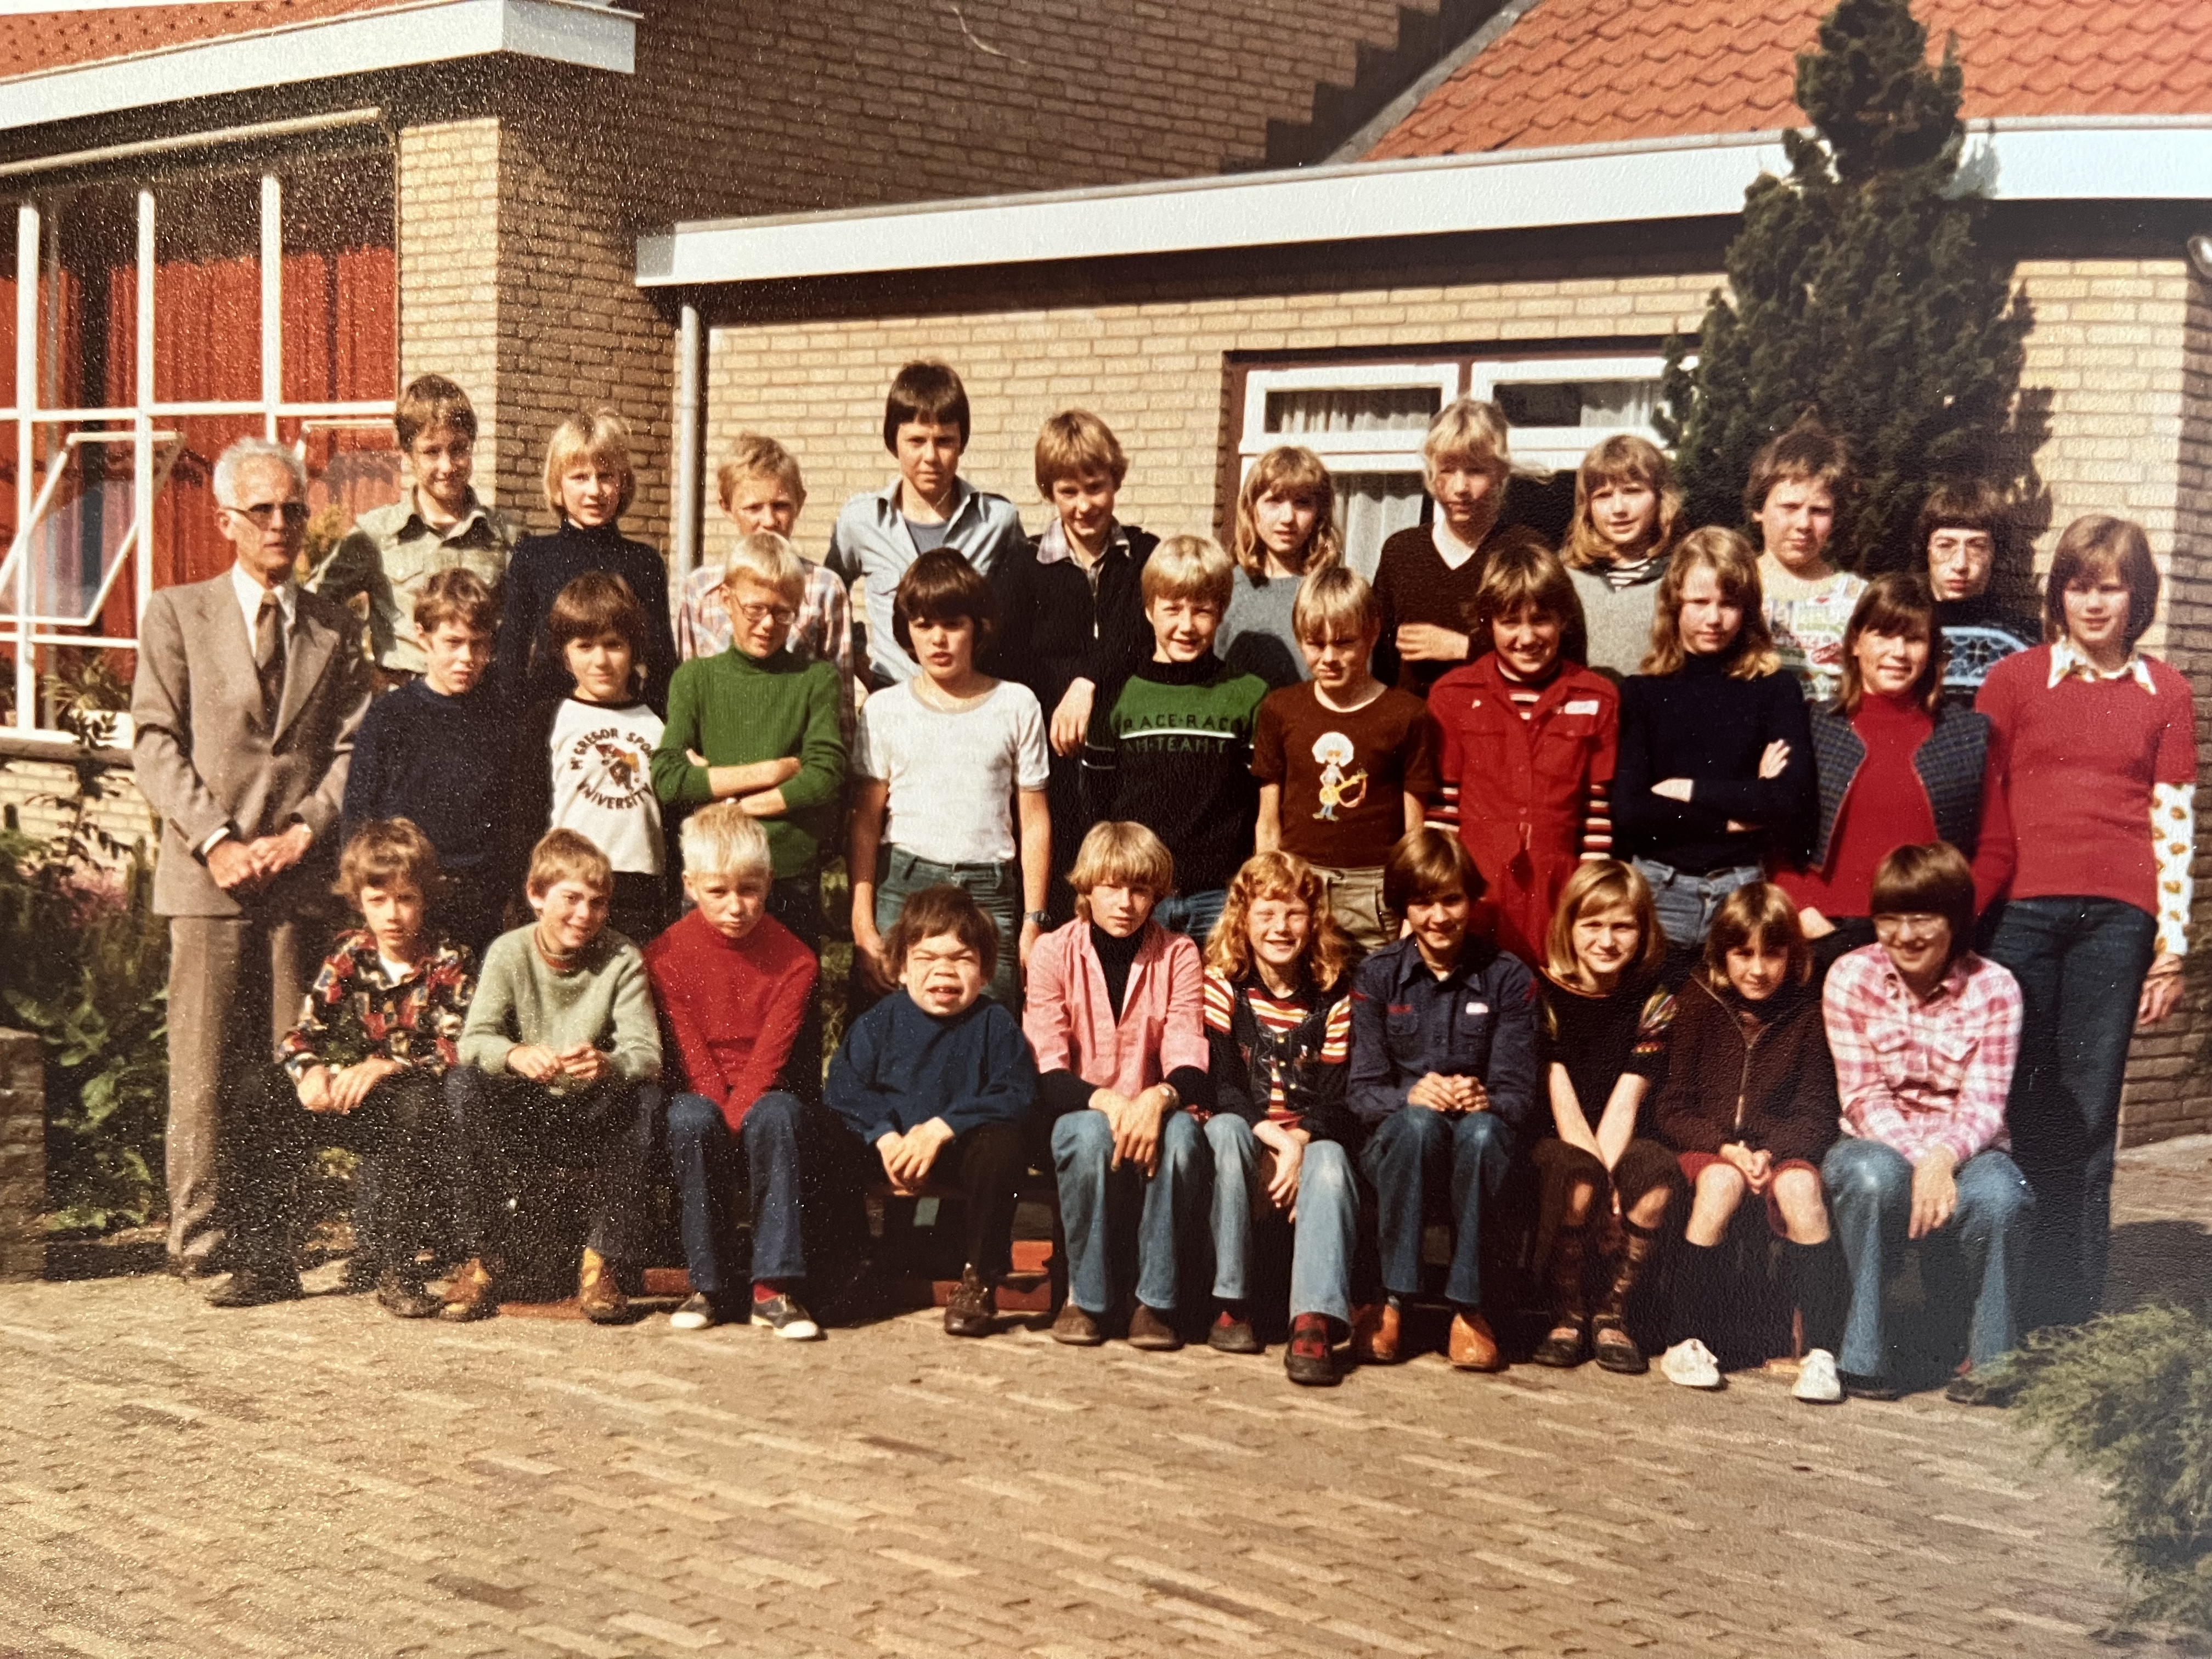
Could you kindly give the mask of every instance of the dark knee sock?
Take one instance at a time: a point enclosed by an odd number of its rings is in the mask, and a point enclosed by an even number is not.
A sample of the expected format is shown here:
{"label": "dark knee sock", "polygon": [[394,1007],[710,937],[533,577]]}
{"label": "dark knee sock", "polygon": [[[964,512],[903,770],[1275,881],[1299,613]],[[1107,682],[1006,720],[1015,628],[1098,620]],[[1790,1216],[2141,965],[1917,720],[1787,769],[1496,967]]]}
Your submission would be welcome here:
{"label": "dark knee sock", "polygon": [[1725,1300],[1722,1245],[1698,1246],[1685,1238],[1679,1242],[1668,1338],[1669,1345],[1694,1336],[1711,1347],[1714,1342]]}
{"label": "dark knee sock", "polygon": [[1850,1291],[1838,1247],[1833,1237],[1813,1246],[1790,1242],[1784,1244],[1788,1288],[1794,1304],[1802,1316],[1804,1341],[1808,1349],[1822,1348],[1834,1354],[1840,1344]]}

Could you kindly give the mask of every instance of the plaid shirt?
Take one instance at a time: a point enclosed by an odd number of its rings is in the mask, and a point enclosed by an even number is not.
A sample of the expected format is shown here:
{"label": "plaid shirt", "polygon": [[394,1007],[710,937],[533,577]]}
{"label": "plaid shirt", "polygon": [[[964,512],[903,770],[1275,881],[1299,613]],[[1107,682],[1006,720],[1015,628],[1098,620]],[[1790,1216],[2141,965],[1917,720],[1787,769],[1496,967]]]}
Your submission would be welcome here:
{"label": "plaid shirt", "polygon": [[[808,584],[789,634],[787,647],[800,661],[827,661],[837,669],[840,678],[840,722],[848,753],[854,742],[855,717],[854,630],[849,598],[845,583],[823,566],[810,563]],[[726,574],[724,566],[709,564],[694,572],[681,586],[673,627],[680,661],[717,655],[732,645],[732,624],[720,594]]]}
{"label": "plaid shirt", "polygon": [[279,1044],[279,1060],[295,1083],[317,1066],[342,1068],[377,1055],[438,1075],[458,1063],[457,1046],[475,986],[466,949],[441,943],[427,962],[396,984],[388,981],[374,936],[359,929],[341,936],[304,1001],[298,1023]]}
{"label": "plaid shirt", "polygon": [[1854,950],[1836,963],[1822,994],[1825,1025],[1834,1060],[1844,1133],[1886,1144],[1912,1161],[1937,1146],[1950,1147],[1960,1164],[1986,1149],[2008,1146],[2004,1113],[2018,1050],[2022,1014],[2021,993],[2009,971],[1971,952],[1962,953],[1933,996],[1923,1002],[1911,991],[1880,945]]}

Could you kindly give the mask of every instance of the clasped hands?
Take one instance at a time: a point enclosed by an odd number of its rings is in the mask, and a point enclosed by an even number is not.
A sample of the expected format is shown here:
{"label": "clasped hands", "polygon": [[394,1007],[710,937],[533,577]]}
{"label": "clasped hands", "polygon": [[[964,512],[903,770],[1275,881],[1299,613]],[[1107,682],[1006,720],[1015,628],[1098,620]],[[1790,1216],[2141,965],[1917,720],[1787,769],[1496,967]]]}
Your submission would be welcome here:
{"label": "clasped hands", "polygon": [[1104,1087],[1095,1090],[1091,1098],[1090,1108],[1106,1115],[1114,1141],[1109,1169],[1117,1170],[1126,1163],[1136,1166],[1149,1179],[1158,1170],[1162,1120],[1177,1103],[1174,1091],[1164,1083],[1145,1089],[1132,1098]]}
{"label": "clasped hands", "polygon": [[1489,1109],[1487,1092],[1480,1079],[1431,1073],[1419,1079],[1408,1091],[1407,1103],[1455,1116]]}
{"label": "clasped hands", "polygon": [[606,1054],[590,1044],[581,1043],[556,1050],[538,1045],[519,1044],[508,1050],[506,1061],[508,1071],[539,1085],[551,1085],[564,1079],[586,1085],[599,1082],[613,1073],[613,1062]]}
{"label": "clasped hands", "polygon": [[295,823],[282,831],[246,842],[229,836],[208,849],[204,860],[212,879],[224,892],[256,892],[303,859],[313,842],[313,832],[305,823]]}
{"label": "clasped hands", "polygon": [[939,1151],[955,1138],[955,1133],[942,1118],[934,1117],[903,1133],[889,1131],[874,1143],[894,1193],[902,1196],[915,1194],[926,1182]]}
{"label": "clasped hands", "polygon": [[304,1109],[319,1114],[347,1115],[358,1108],[383,1080],[408,1069],[402,1062],[378,1054],[343,1068],[324,1066],[309,1070],[297,1083],[297,1094]]}

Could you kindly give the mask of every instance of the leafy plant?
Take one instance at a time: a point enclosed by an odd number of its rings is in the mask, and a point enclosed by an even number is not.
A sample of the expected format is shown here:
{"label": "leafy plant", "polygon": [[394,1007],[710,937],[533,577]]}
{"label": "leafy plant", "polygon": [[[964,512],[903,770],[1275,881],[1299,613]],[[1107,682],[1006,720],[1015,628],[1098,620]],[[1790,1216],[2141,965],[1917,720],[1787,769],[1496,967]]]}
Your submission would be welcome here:
{"label": "leafy plant", "polygon": [[1689,368],[1690,342],[1670,340],[1659,430],[1674,447],[1691,523],[1737,524],[1753,454],[1810,409],[1850,442],[1865,484],[1857,508],[1839,527],[1833,556],[1866,573],[1909,564],[1913,522],[1934,479],[1981,475],[2022,496],[2033,493],[2037,400],[2017,398],[2031,312],[1983,238],[1988,204],[1961,174],[1964,139],[1955,38],[1936,68],[1926,62],[1927,36],[1906,0],[1842,0],[1820,24],[1817,50],[1798,56],[1795,94],[1815,131],[1783,134],[1789,177],[1762,176],[1747,191],[1742,224],[1725,258],[1729,291],[1712,294]]}
{"label": "leafy plant", "polygon": [[2102,1479],[2112,1516],[2104,1529],[2118,1565],[2137,1593],[2123,1616],[2129,1621],[2157,1621],[2212,1632],[2212,1325],[2191,1310],[2167,1304],[2099,1318],[2086,1327],[2033,1336],[2011,1362],[2022,1381],[2015,1405],[2024,1419],[2057,1451]]}

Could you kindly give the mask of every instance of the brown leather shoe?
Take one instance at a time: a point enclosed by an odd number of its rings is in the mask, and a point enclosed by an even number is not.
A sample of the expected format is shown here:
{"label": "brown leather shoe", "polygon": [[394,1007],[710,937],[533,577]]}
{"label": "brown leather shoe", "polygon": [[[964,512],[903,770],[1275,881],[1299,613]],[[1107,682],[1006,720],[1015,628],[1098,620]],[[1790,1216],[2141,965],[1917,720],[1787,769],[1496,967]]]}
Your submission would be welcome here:
{"label": "brown leather shoe", "polygon": [[453,1273],[448,1282],[439,1318],[450,1322],[470,1322],[489,1318],[497,1314],[499,1300],[495,1263],[477,1256]]}
{"label": "brown leather shoe", "polygon": [[944,1330],[950,1336],[978,1338],[992,1335],[996,1328],[995,1287],[986,1282],[972,1265],[965,1267],[960,1284],[952,1291],[944,1311]]}
{"label": "brown leather shoe", "polygon": [[1140,1302],[1135,1304],[1130,1321],[1127,1340],[1131,1346],[1150,1352],[1175,1352],[1183,1346],[1182,1338],[1168,1318]]}
{"label": "brown leather shoe", "polygon": [[1480,1310],[1462,1310],[1455,1313],[1449,1334],[1447,1356],[1453,1367],[1467,1370],[1493,1372],[1505,1369],[1494,1334]]}
{"label": "brown leather shoe", "polygon": [[578,1304],[586,1318],[596,1324],[615,1324],[624,1322],[629,1318],[629,1306],[611,1265],[599,1253],[587,1248],[583,1251],[578,1285]]}
{"label": "brown leather shoe", "polygon": [[1362,1304],[1353,1309],[1352,1346],[1355,1360],[1363,1364],[1393,1365],[1401,1358],[1401,1310],[1395,1304],[1387,1300],[1378,1304]]}
{"label": "brown leather shoe", "polygon": [[1050,1334],[1055,1341],[1069,1346],[1094,1346],[1100,1345],[1104,1340],[1096,1317],[1070,1300],[1065,1304],[1051,1328]]}
{"label": "brown leather shoe", "polygon": [[401,1319],[420,1319],[439,1316],[444,1303],[427,1291],[418,1273],[387,1267],[380,1273],[376,1292],[377,1302],[388,1313]]}

